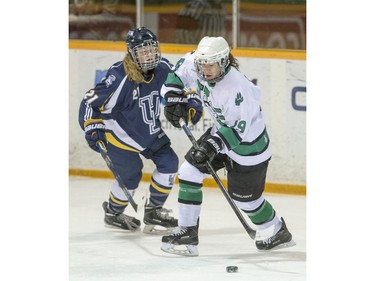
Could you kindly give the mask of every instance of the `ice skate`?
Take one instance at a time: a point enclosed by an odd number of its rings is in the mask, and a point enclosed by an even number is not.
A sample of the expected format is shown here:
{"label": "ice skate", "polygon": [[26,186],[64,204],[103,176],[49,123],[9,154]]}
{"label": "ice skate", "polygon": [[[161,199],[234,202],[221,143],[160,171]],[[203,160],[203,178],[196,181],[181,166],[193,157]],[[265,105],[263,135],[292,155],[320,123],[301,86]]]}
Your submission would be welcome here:
{"label": "ice skate", "polygon": [[162,242],[161,249],[165,252],[178,255],[189,256],[199,256],[197,245],[199,244],[198,233],[198,226],[187,227],[183,227],[179,226],[180,227],[176,227],[170,235],[162,237]]}
{"label": "ice skate", "polygon": [[142,232],[149,234],[160,234],[165,235],[171,233],[173,228],[178,225],[178,220],[173,217],[169,216],[169,213],[173,211],[166,209],[159,206],[148,206],[146,201],[144,213],[144,220],[145,226]]}
{"label": "ice skate", "polygon": [[126,215],[122,213],[118,214],[115,214],[108,212],[108,202],[103,202],[102,206],[105,212],[105,215],[104,220],[106,224],[106,226],[111,227],[120,228],[126,230],[135,231],[139,229],[141,224],[141,222],[137,219],[133,217]]}
{"label": "ice skate", "polygon": [[259,240],[255,242],[256,246],[258,250],[274,250],[284,248],[291,247],[295,245],[295,243],[292,239],[292,235],[288,230],[286,226],[285,222],[283,218],[281,218],[282,224],[282,226],[280,230],[273,236],[264,240]]}

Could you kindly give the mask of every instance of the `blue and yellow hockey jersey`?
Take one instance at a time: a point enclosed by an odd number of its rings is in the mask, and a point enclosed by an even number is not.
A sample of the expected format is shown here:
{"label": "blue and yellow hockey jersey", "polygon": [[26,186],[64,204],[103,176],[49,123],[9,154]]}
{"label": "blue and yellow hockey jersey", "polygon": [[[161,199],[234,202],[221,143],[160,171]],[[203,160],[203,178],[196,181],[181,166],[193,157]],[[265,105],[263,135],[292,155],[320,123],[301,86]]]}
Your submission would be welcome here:
{"label": "blue and yellow hockey jersey", "polygon": [[139,84],[129,79],[125,71],[122,60],[114,64],[108,69],[105,78],[92,89],[86,93],[80,105],[79,114],[79,122],[82,129],[84,129],[84,123],[90,119],[102,119],[106,127],[106,135],[108,142],[119,148],[136,152],[141,152],[147,156],[148,152],[155,151],[162,146],[170,142],[169,138],[165,134],[161,127],[161,123],[159,119],[161,108],[161,99],[160,90],[170,71],[172,66],[169,61],[163,58],[160,63],[149,77]]}

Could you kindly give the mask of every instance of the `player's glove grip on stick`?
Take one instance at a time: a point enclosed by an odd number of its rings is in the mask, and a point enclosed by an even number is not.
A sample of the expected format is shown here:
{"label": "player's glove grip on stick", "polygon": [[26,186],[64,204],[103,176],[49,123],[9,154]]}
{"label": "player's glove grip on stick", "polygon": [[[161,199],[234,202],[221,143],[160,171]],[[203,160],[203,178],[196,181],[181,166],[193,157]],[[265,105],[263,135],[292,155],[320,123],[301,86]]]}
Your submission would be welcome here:
{"label": "player's glove grip on stick", "polygon": [[84,124],[85,136],[86,140],[90,147],[91,148],[97,152],[100,152],[98,146],[97,146],[100,141],[102,145],[106,145],[107,144],[107,140],[105,134],[105,125],[102,120],[103,119],[87,119]]}
{"label": "player's glove grip on stick", "polygon": [[187,124],[187,120],[188,122],[187,105],[188,101],[187,97],[181,94],[174,92],[171,91],[166,93],[164,97],[165,101],[164,113],[167,120],[175,127],[180,128],[179,120],[182,118]]}
{"label": "player's glove grip on stick", "polygon": [[191,156],[193,160],[193,165],[199,168],[205,166],[207,162],[211,162],[215,157],[222,149],[223,145],[221,141],[218,137],[212,136],[211,136],[201,144],[198,148],[194,149],[192,149],[191,154]]}
{"label": "player's glove grip on stick", "polygon": [[196,91],[188,91],[184,93],[187,98],[187,105],[188,119],[194,126],[201,119],[203,112],[203,108],[202,103]]}

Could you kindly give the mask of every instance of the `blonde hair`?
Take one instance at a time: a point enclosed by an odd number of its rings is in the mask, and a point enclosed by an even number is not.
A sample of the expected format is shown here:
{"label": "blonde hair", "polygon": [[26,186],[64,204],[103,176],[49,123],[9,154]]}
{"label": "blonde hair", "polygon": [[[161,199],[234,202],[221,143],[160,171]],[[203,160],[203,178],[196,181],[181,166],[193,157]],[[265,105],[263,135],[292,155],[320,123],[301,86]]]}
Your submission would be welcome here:
{"label": "blonde hair", "polygon": [[141,71],[134,62],[131,58],[129,53],[128,52],[125,56],[125,57],[123,60],[123,64],[124,68],[129,80],[134,81],[139,84],[143,82],[144,81],[144,77]]}

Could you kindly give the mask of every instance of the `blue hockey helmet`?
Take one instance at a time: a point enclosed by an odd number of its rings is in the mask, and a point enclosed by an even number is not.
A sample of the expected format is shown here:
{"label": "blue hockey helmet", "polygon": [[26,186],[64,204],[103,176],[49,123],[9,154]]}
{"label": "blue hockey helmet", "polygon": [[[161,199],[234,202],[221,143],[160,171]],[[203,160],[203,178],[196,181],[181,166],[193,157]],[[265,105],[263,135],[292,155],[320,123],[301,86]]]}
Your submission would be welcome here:
{"label": "blue hockey helmet", "polygon": [[126,39],[126,45],[129,53],[132,59],[138,67],[138,68],[144,72],[155,69],[160,62],[161,56],[159,42],[155,34],[151,31],[145,27],[131,29],[128,33]]}

